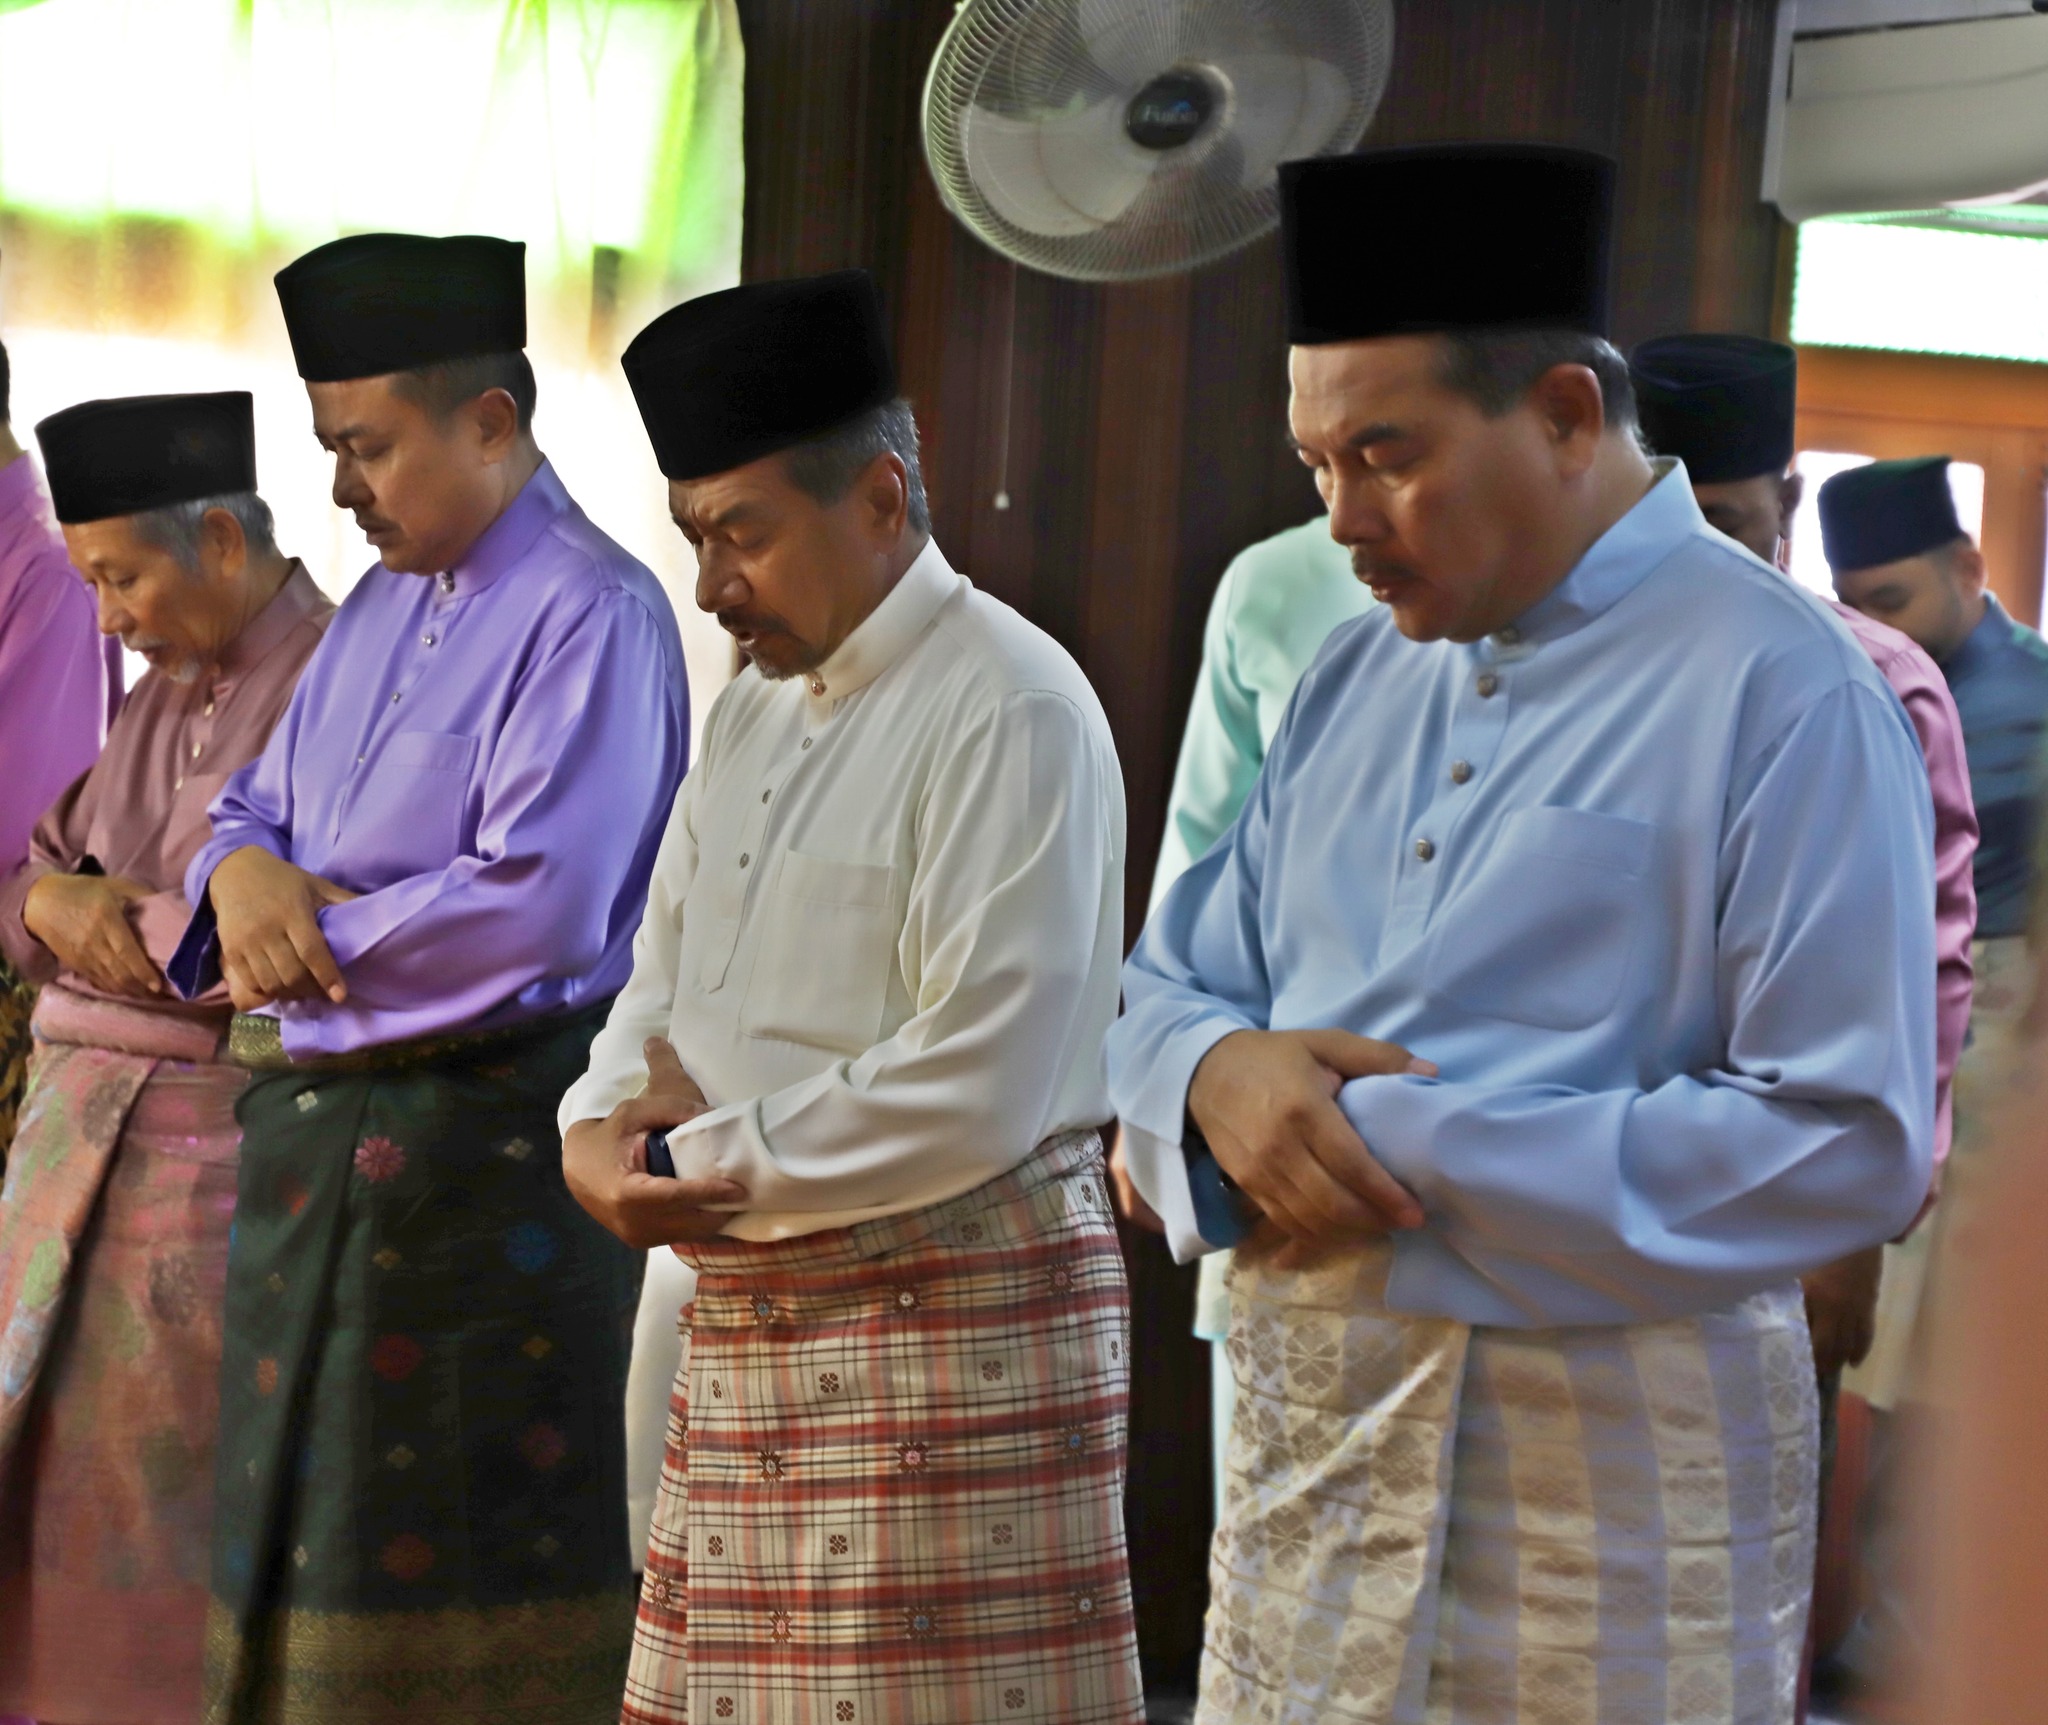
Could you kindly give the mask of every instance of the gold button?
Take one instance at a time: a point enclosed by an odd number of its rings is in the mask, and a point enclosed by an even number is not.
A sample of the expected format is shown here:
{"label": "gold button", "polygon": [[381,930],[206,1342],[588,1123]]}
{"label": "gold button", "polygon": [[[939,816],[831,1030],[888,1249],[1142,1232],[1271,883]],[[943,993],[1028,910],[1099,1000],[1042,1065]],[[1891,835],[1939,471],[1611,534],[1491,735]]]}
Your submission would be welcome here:
{"label": "gold button", "polygon": [[1490,698],[1496,693],[1499,686],[1499,680],[1493,672],[1485,672],[1480,675],[1476,682],[1477,693],[1482,699]]}
{"label": "gold button", "polygon": [[812,678],[809,683],[810,692],[815,696],[822,697],[826,692],[826,687],[822,679]]}
{"label": "gold button", "polygon": [[1470,762],[1459,759],[1450,766],[1450,777],[1453,783],[1463,785],[1471,779],[1473,772]]}
{"label": "gold button", "polygon": [[1415,853],[1419,860],[1426,862],[1431,861],[1436,853],[1436,848],[1431,840],[1425,837],[1418,840],[1415,846]]}

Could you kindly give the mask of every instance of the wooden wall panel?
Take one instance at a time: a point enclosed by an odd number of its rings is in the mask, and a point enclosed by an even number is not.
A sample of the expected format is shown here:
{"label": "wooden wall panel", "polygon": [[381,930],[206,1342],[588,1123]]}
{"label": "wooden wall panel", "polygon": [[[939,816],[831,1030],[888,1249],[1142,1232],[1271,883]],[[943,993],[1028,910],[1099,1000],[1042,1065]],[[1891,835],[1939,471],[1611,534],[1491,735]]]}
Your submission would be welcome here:
{"label": "wooden wall panel", "polygon": [[[747,47],[745,274],[752,280],[859,263],[877,272],[893,311],[906,390],[919,408],[938,537],[958,566],[1067,644],[1103,695],[1124,764],[1130,812],[1129,932],[1141,919],[1208,599],[1225,561],[1243,545],[1314,513],[1315,494],[1284,441],[1286,399],[1277,249],[1270,239],[1182,282],[1101,288],[1054,281],[996,260],[944,215],[924,171],[917,123],[922,76],[953,8],[950,0],[738,0]],[[1508,137],[1582,144],[1614,152],[1623,164],[1613,332],[1622,343],[1688,327],[1768,332],[1780,223],[1757,199],[1775,0],[1399,0],[1393,74],[1370,143]],[[1130,1249],[1140,1361],[1131,1505],[1144,1648],[1155,1673],[1184,1675],[1198,1644],[1207,1507],[1207,1365],[1185,1334],[1191,1279],[1148,1240]]]}

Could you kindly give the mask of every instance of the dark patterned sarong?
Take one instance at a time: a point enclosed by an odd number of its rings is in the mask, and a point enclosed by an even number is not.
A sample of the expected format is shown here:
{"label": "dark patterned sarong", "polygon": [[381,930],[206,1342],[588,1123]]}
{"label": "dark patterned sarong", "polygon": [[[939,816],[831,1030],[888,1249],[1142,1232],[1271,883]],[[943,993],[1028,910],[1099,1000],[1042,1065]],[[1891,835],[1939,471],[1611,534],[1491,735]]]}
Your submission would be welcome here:
{"label": "dark patterned sarong", "polygon": [[205,1718],[298,1725],[591,1725],[615,1719],[632,1632],[633,1594],[625,1521],[623,1395],[642,1260],[582,1212],[564,1186],[555,1114],[559,1098],[583,1071],[603,1007],[505,1032],[383,1051],[315,1068],[259,1073],[243,1098],[244,1154],[229,1271]]}

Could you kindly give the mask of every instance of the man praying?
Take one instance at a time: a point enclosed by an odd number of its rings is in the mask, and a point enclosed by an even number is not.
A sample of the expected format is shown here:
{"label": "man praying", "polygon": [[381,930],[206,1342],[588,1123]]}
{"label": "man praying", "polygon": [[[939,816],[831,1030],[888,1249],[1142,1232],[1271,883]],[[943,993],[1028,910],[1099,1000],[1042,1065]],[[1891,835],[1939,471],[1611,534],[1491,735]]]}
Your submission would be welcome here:
{"label": "man praying", "polygon": [[[1690,334],[1658,338],[1637,346],[1630,361],[1645,438],[1657,453],[1681,460],[1705,520],[1775,568],[1786,569],[1792,520],[1802,494],[1803,477],[1793,471],[1797,355],[1790,346],[1765,339],[1723,334]],[[1951,1081],[1968,1029],[1972,991],[1971,944],[1977,916],[1972,866],[1978,839],[1961,720],[1938,667],[1911,638],[1837,600],[1829,603],[1898,697],[1914,727],[1928,775],[1934,819],[1935,919],[1937,946],[1936,1174],[1946,1158],[1952,1133]],[[1880,1247],[1872,1247],[1802,1279],[1827,1418],[1841,1370],[1861,1363],[1879,1338]],[[1891,1379],[1901,1374],[1918,1302],[1895,1291],[1887,1300],[1883,1329]]]}
{"label": "man praying", "polygon": [[[1076,665],[1052,640],[953,571],[931,537],[910,407],[898,397],[877,295],[862,273],[713,293],[670,310],[636,338],[624,360],[682,531],[698,553],[697,599],[747,653],[750,665],[718,699],[663,840],[628,983],[561,1110],[568,1180],[589,1209],[636,1246],[673,1244],[701,1278],[685,1327],[623,1718],[1131,1725],[1143,1717],[1121,1507],[1129,1371],[1127,1294],[1096,1129],[1108,1119],[1101,1039],[1116,1009],[1125,829],[1120,773],[1101,706]],[[663,1129],[678,1179],[647,1173],[644,1139]]]}
{"label": "man praying", "polygon": [[245,1135],[227,1293],[207,1713],[212,1720],[468,1721],[481,1714],[560,1725],[613,1718],[632,1628],[621,1401],[641,1263],[577,1209],[562,1183],[553,1114],[626,972],[648,875],[686,755],[686,688],[676,620],[653,575],[584,517],[535,442],[521,246],[494,238],[362,235],[323,246],[280,272],[277,291],[339,507],[350,510],[381,559],[349,594],[266,751],[225,786],[186,882],[195,913],[170,974],[188,992],[224,976],[237,1009],[232,1046],[258,1070],[239,1107]]}
{"label": "man praying", "polygon": [[1183,1257],[1233,1243],[1229,1350],[1239,1382],[1197,1717],[1392,1722],[1429,1718],[1790,1721],[1812,1574],[1816,1400],[1798,1276],[1901,1230],[1926,1194],[1933,1122],[1932,843],[1926,773],[1904,713],[1840,624],[1705,525],[1681,470],[1642,455],[1625,361],[1604,339],[1614,164],[1583,152],[1530,146],[1433,146],[1287,164],[1281,176],[1293,435],[1379,608],[1337,629],[1302,682],[1231,836],[1185,872],[1154,913],[1125,970],[1127,1013],[1110,1035],[1112,1089],[1135,1182]]}
{"label": "man praying", "polygon": [[248,1076],[226,1050],[231,1009],[224,989],[181,1003],[161,972],[187,920],[184,870],[208,835],[207,806],[228,777],[262,749],[335,610],[300,563],[279,551],[256,481],[252,397],[240,392],[88,401],[36,427],[67,548],[106,635],[148,660],[96,763],[57,798],[33,830],[28,859],[0,881],[0,949],[40,990],[34,1025],[38,1044],[0,1217],[0,1684],[0,1710],[73,1725],[185,1725],[199,1712],[224,1286],[239,1133],[232,1110]]}

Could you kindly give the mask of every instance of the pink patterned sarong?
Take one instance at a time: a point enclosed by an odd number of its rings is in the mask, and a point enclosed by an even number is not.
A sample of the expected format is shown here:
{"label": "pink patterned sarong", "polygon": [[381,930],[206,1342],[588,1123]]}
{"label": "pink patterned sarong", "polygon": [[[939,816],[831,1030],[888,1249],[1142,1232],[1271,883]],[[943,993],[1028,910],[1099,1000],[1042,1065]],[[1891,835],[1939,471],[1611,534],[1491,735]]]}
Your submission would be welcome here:
{"label": "pink patterned sarong", "polygon": [[46,987],[39,1003],[29,1085],[0,1200],[0,1709],[86,1725],[183,1725],[197,1714],[211,1516],[222,1296],[239,1135],[232,1108],[248,1074],[218,1061],[214,1026]]}

